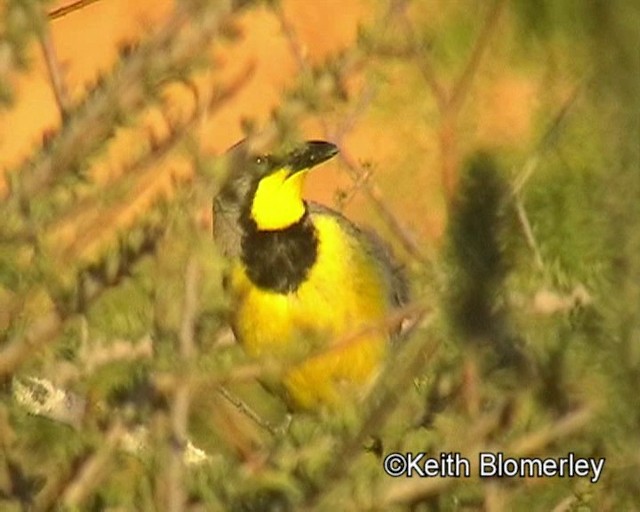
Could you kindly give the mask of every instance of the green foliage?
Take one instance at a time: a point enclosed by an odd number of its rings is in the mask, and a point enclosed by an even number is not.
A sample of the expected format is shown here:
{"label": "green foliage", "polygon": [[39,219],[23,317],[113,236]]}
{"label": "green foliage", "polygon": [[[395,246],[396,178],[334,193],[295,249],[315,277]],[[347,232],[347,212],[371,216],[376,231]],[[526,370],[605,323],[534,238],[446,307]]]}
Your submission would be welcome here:
{"label": "green foliage", "polygon": [[43,28],[43,18],[40,13],[42,2],[35,0],[8,0],[0,9],[2,20],[0,27],[0,51],[3,63],[0,67],[0,106],[5,107],[9,106],[13,100],[12,73],[25,70],[28,66],[28,46],[32,39],[39,36]]}
{"label": "green foliage", "polygon": [[[130,222],[114,222],[125,212],[138,175],[180,150],[194,123],[176,124],[167,140],[143,146],[124,176],[105,186],[94,183],[84,173],[122,125],[137,125],[146,107],[157,104],[167,80],[185,83],[203,65],[203,47],[217,33],[231,34],[239,13],[209,2],[183,2],[195,39],[168,29],[124,52],[120,61],[68,115],[62,129],[10,178],[11,192],[0,211],[0,509],[97,510],[113,509],[164,510],[173,498],[181,509],[248,511],[279,510],[634,510],[638,508],[640,345],[640,111],[635,56],[638,9],[624,2],[518,2],[494,4],[508,14],[487,29],[496,47],[478,61],[507,53],[519,70],[562,75],[554,81],[581,85],[575,103],[558,105],[567,111],[549,134],[543,132],[556,114],[553,91],[545,91],[535,149],[476,153],[471,133],[460,135],[460,179],[448,205],[447,237],[441,249],[409,241],[391,221],[385,205],[373,201],[386,229],[405,250],[420,319],[405,340],[397,343],[377,384],[365,401],[339,413],[296,413],[288,419],[283,402],[255,382],[283,370],[250,361],[225,330],[230,305],[222,284],[227,266],[199,219],[225,170],[223,159],[211,162],[192,139],[186,145],[196,173],[191,181],[173,183],[172,194],[157,200]],[[394,121],[397,105],[409,102],[428,127],[418,133],[407,127],[406,146],[394,149],[394,170],[384,197],[425,197],[413,174],[426,163],[425,147],[436,146],[432,125],[451,120],[471,94],[469,86],[447,88],[452,76],[462,75],[484,27],[481,21],[491,7],[479,2],[453,2],[436,20],[391,1],[370,26],[362,27],[357,45],[321,65],[305,66],[273,115],[271,127],[286,146],[310,115],[343,119],[335,132],[348,131],[361,109],[370,108],[374,120]],[[583,457],[607,458],[602,480],[593,485],[583,478],[503,479],[457,478],[392,478],[383,472],[383,457],[390,453],[459,453],[473,460],[479,450],[534,457],[561,457],[572,451]],[[10,380],[36,375],[87,401],[73,428],[15,398]],[[9,1],[6,8],[0,54],[8,56],[11,73],[24,69],[27,43],[41,29],[38,3]],[[95,207],[96,219],[67,246],[52,234],[61,223],[86,220]],[[368,106],[346,86],[353,68],[377,87]],[[506,159],[520,167],[536,162],[526,183],[516,193],[503,164]],[[185,463],[189,440],[207,453],[199,463]],[[437,135],[455,137],[469,125],[450,123]],[[0,76],[0,101],[11,91],[4,74]],[[428,74],[433,73],[445,92],[439,98]],[[461,97],[453,109],[448,102],[454,88]],[[375,201],[366,179],[356,183]],[[231,403],[224,391],[245,401]],[[421,21],[408,31],[412,14]]]}

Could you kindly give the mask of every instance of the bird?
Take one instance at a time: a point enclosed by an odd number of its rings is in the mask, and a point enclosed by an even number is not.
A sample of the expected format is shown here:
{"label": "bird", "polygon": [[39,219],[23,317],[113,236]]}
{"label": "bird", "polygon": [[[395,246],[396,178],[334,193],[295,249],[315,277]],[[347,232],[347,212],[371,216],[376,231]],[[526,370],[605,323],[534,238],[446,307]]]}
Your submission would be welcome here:
{"label": "bird", "polygon": [[402,268],[393,257],[389,249],[374,232],[361,229],[340,213],[326,206],[303,199],[303,186],[309,171],[337,155],[339,151],[335,143],[319,140],[309,140],[282,154],[263,154],[254,152],[245,140],[228,151],[228,174],[213,202],[214,240],[231,263],[224,284],[231,298],[230,323],[235,337],[248,355],[259,360],[269,358],[281,364],[282,371],[276,386],[290,409],[338,408],[365,395],[383,366],[392,340],[398,333],[384,322],[393,311],[408,302],[408,285]]}

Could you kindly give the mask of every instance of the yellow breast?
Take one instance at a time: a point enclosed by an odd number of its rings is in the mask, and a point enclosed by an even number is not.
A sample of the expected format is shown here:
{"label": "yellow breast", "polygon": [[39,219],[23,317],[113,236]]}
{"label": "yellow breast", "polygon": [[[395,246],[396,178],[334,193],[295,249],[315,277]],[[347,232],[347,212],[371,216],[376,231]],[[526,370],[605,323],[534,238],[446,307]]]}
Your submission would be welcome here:
{"label": "yellow breast", "polygon": [[338,404],[343,396],[352,396],[362,390],[377,372],[387,347],[387,334],[372,328],[389,312],[388,293],[384,277],[371,254],[330,215],[314,215],[313,219],[319,243],[316,263],[312,266],[306,279],[294,293],[282,294],[258,288],[249,280],[241,263],[236,264],[232,274],[231,286],[236,302],[234,314],[234,328],[240,341],[252,357],[273,357],[280,361],[292,361],[292,367],[284,376],[283,382],[290,396],[297,405],[308,408],[320,403]]}

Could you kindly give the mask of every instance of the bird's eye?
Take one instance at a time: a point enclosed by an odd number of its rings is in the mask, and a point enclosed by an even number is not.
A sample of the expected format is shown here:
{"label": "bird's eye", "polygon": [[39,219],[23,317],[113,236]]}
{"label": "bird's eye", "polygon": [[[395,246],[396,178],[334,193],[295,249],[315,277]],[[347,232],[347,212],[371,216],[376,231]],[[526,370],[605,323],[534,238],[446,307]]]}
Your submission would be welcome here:
{"label": "bird's eye", "polygon": [[273,167],[274,163],[272,157],[269,155],[261,154],[263,155],[258,155],[254,157],[254,163],[259,173],[264,173],[268,172]]}
{"label": "bird's eye", "polygon": [[254,161],[256,165],[263,166],[269,162],[269,157],[266,155],[260,155],[256,156]]}

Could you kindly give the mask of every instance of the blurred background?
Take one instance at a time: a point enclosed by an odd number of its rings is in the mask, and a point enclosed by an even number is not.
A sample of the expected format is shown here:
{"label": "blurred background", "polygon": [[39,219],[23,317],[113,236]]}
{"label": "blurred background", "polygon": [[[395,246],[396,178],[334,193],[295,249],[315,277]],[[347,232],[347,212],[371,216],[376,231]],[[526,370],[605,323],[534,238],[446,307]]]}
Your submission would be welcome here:
{"label": "blurred background", "polygon": [[[59,505],[87,510],[639,510],[640,410],[637,401],[640,367],[640,8],[626,1],[446,1],[388,0],[154,1],[88,0],[57,2],[5,0],[0,5],[0,423],[0,502],[10,510],[49,510]],[[228,302],[220,283],[226,267],[211,239],[211,202],[225,174],[224,151],[246,136],[267,136],[275,145],[313,138],[337,142],[342,155],[309,175],[305,195],[341,211],[359,224],[375,229],[393,248],[411,281],[419,322],[362,411],[345,411],[344,417],[298,416],[287,429],[284,406],[253,382],[265,369],[247,361],[224,328]],[[603,478],[596,484],[580,478],[394,480],[384,475],[379,455],[392,451],[459,452],[471,458],[483,449],[537,457],[578,456],[607,458]],[[192,462],[182,449],[190,442],[202,449]]]}

